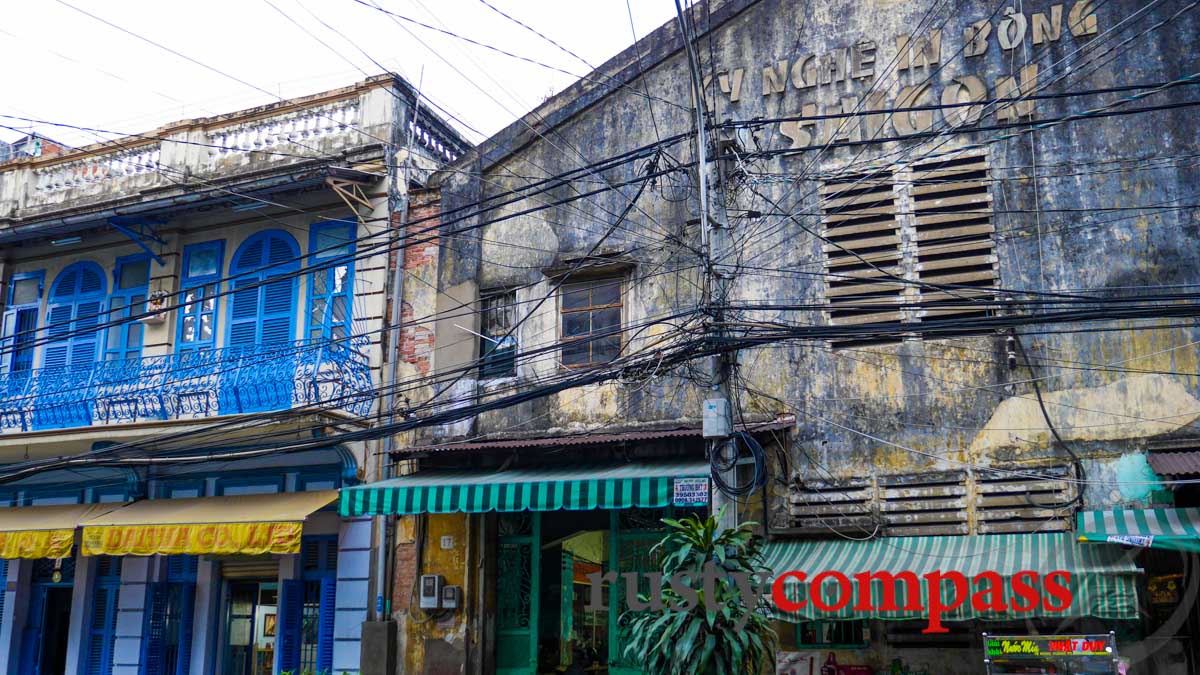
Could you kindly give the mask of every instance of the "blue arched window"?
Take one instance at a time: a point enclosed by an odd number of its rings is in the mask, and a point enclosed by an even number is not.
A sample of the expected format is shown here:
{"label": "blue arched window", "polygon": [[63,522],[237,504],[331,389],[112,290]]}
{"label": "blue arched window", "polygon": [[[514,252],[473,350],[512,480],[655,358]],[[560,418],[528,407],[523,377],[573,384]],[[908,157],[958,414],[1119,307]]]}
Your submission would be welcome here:
{"label": "blue arched window", "polygon": [[[250,237],[238,248],[233,257],[230,270],[233,290],[230,303],[226,345],[236,347],[260,344],[276,344],[294,340],[298,299],[296,272],[300,266],[298,244],[292,236],[281,230],[266,230]],[[282,277],[274,281],[266,281],[276,277]]]}
{"label": "blue arched window", "polygon": [[90,368],[97,359],[100,331],[96,328],[109,317],[101,315],[105,307],[106,291],[105,276],[101,267],[94,262],[79,262],[71,265],[59,273],[51,288],[47,313],[47,334],[50,340],[44,351],[43,367],[82,369]]}

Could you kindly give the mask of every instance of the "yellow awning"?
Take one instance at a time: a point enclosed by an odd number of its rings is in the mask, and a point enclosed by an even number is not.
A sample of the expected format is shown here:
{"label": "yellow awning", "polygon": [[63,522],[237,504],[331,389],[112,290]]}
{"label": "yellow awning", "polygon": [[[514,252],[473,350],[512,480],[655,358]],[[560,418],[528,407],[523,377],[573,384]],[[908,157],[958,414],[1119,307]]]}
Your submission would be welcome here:
{"label": "yellow awning", "polygon": [[171,499],[143,500],[83,522],[82,551],[84,555],[224,554],[299,553],[303,521],[311,514],[337,500],[338,490],[308,492]]}
{"label": "yellow awning", "polygon": [[71,555],[75,529],[82,522],[119,508],[122,504],[75,504],[0,508],[0,559],[16,559],[65,558]]}

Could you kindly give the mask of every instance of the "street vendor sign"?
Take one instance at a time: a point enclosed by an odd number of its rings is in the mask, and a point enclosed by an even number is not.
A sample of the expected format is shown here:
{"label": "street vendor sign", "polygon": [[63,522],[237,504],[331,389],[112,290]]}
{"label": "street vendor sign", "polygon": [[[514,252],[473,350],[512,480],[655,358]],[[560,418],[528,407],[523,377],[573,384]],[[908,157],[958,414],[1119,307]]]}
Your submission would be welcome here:
{"label": "street vendor sign", "polygon": [[1036,660],[1050,658],[1103,656],[1110,657],[1114,655],[1114,637],[1110,634],[1094,635],[1040,636],[985,636],[985,648],[988,659],[995,660]]}

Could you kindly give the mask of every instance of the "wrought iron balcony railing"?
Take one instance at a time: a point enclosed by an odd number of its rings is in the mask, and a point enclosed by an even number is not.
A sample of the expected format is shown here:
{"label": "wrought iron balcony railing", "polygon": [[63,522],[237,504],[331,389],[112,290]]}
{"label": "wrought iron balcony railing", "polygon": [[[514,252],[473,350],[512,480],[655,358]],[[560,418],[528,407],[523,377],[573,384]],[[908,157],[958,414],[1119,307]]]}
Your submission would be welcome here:
{"label": "wrought iron balcony railing", "polygon": [[365,343],[298,342],[196,351],[121,361],[102,361],[85,368],[47,368],[7,374],[0,381],[0,431],[23,431],[66,428],[156,420],[199,419],[212,416],[310,407],[314,410],[334,409],[365,417],[370,411],[375,397]]}

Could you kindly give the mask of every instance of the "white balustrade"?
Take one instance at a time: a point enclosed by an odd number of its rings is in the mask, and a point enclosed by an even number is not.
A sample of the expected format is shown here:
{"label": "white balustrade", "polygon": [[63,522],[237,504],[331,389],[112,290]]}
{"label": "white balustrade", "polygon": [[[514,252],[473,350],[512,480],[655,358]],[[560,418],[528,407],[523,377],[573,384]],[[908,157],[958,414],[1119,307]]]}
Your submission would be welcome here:
{"label": "white balustrade", "polygon": [[449,161],[453,161],[457,159],[457,155],[448,148],[433,134],[419,124],[415,124],[411,121],[408,126],[413,132],[413,140],[432,152]]}
{"label": "white balustrade", "polygon": [[297,110],[270,117],[208,131],[208,142],[211,146],[210,157],[214,159],[253,152],[269,152],[305,154],[306,146],[325,138],[344,134],[349,130],[357,131],[360,115],[360,103],[358,97],[313,108]]}
{"label": "white balustrade", "polygon": [[156,143],[152,145],[144,145],[102,154],[92,155],[75,160],[35,169],[34,191],[48,193],[78,188],[122,177],[160,172],[160,145]]}

